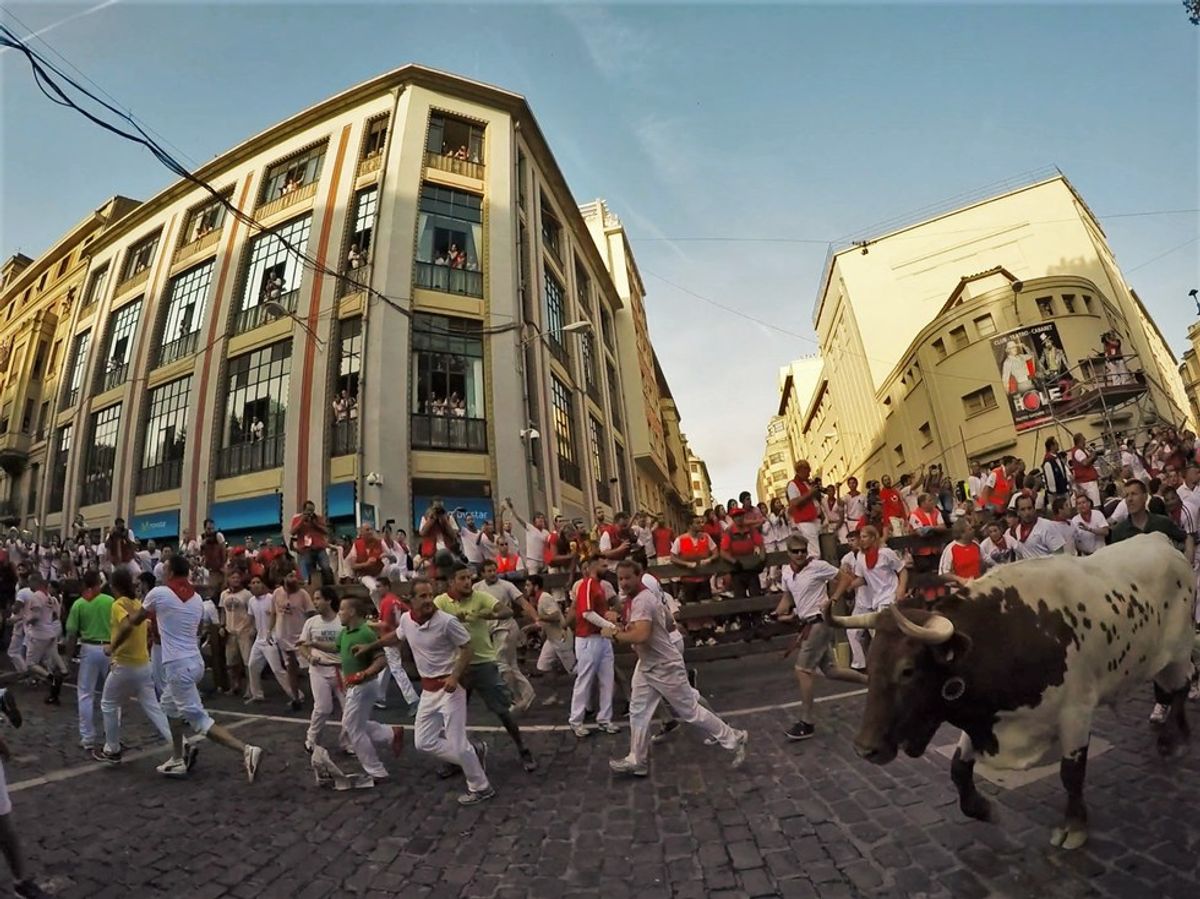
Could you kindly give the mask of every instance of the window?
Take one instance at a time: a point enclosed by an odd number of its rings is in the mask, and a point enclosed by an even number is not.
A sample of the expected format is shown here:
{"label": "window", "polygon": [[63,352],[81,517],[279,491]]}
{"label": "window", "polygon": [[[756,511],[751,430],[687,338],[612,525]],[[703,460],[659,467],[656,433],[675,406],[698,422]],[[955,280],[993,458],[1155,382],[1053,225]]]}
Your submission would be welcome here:
{"label": "window", "polygon": [[358,401],[362,351],[362,319],[357,317],[343,320],[338,323],[338,350],[336,376],[333,391],[331,420],[333,429],[331,437],[333,456],[356,453],[358,430]]}
{"label": "window", "polygon": [[1082,298],[1086,312],[1089,314],[1091,314],[1093,310],[1092,303],[1092,298],[1087,295],[1082,295]]}
{"label": "window", "polygon": [[476,297],[483,297],[482,252],[482,198],[474,194],[425,182],[422,188],[418,224],[417,253],[415,271],[417,287]]}
{"label": "window", "polygon": [[592,311],[591,296],[591,286],[590,279],[582,265],[576,260],[574,272],[575,276],[575,287],[577,304],[581,314],[590,317]]}
{"label": "window", "polygon": [[572,400],[569,389],[555,376],[551,376],[551,396],[559,475],[561,480],[578,488],[582,488],[582,483],[574,434]]}
{"label": "window", "polygon": [[187,377],[163,385],[150,392],[141,467],[138,474],[138,494],[144,494],[177,488],[181,485],[184,454],[186,447],[186,434],[191,378]]}
{"label": "window", "polygon": [[583,369],[583,379],[587,392],[597,403],[602,405],[596,356],[596,350],[593,333],[583,331],[579,336],[581,361]]}
{"label": "window", "polygon": [[544,269],[545,293],[545,321],[543,331],[547,344],[556,357],[566,365],[567,358],[566,337],[563,329],[567,323],[566,297],[563,287],[547,265]]}
{"label": "window", "polygon": [[318,180],[320,176],[326,147],[322,144],[296,156],[276,164],[268,169],[260,199],[260,204],[272,201]]}
{"label": "window", "polygon": [[296,248],[297,253],[305,253],[312,217],[307,215],[280,226],[277,234],[264,234],[257,237],[251,243],[248,255],[240,310],[235,318],[234,333],[243,333],[264,324],[269,318],[264,312],[264,304],[270,302],[277,303],[289,312],[295,312],[302,275],[302,259],[286,247],[281,238]]}
{"label": "window", "polygon": [[39,413],[38,424],[35,439],[41,441],[45,436],[45,431],[49,421],[50,411],[50,402],[46,401],[42,403]]}
{"label": "window", "polygon": [[218,231],[222,229],[226,208],[221,200],[215,198],[208,202],[198,207],[191,212],[183,232],[187,243],[192,243]]}
{"label": "window", "polygon": [[12,411],[12,403],[10,400],[0,408],[0,435],[7,434],[9,430],[10,422]]}
{"label": "window", "polygon": [[218,476],[226,477],[278,467],[283,464],[285,427],[291,362],[292,343],[290,339],[233,358],[229,361],[226,388],[226,406],[218,464]]}
{"label": "window", "polygon": [[904,450],[902,445],[896,445],[893,449],[894,454],[897,465],[902,466],[905,464]]}
{"label": "window", "polygon": [[27,502],[26,515],[38,515],[38,496],[41,474],[39,463],[35,463],[31,466],[30,481]]}
{"label": "window", "polygon": [[950,336],[953,342],[956,351],[966,348],[969,344],[969,339],[965,327],[960,325],[953,328],[950,332]]}
{"label": "window", "polygon": [[372,120],[368,125],[366,137],[364,142],[362,159],[371,159],[382,154],[385,146],[388,130],[389,120],[386,116]]}
{"label": "window", "polygon": [[988,336],[996,333],[997,329],[992,315],[988,313],[973,319],[978,333],[981,337]]}
{"label": "window", "polygon": [[348,269],[356,269],[370,260],[372,234],[377,212],[378,188],[373,186],[357,193],[355,197],[355,211],[351,238],[346,262]]}
{"label": "window", "polygon": [[112,314],[108,344],[108,350],[103,372],[100,373],[101,391],[109,390],[125,382],[133,349],[133,340],[136,332],[142,301],[137,300],[122,307]]}
{"label": "window", "polygon": [[1044,319],[1054,316],[1054,306],[1052,297],[1038,297],[1035,301],[1039,314]]}
{"label": "window", "polygon": [[614,349],[614,341],[613,322],[611,314],[608,309],[601,304],[601,308],[600,313],[602,338],[605,344],[610,350]]}
{"label": "window", "polygon": [[429,153],[451,158],[458,161],[479,165],[484,164],[484,130],[481,126],[436,112],[431,115],[427,143],[427,149]]}
{"label": "window", "polygon": [[165,365],[196,352],[214,265],[212,260],[185,272],[172,279],[168,288],[165,316],[159,342],[157,365]]}
{"label": "window", "polygon": [[962,397],[965,414],[969,417],[997,407],[995,395],[992,386],[988,385]]}
{"label": "window", "polygon": [[63,510],[69,455],[72,443],[72,424],[67,424],[57,429],[54,444],[55,449],[47,513],[57,512]]}
{"label": "window", "polygon": [[932,346],[936,354],[939,361],[943,359],[948,355],[944,340],[941,338],[937,338],[932,342]]}
{"label": "window", "polygon": [[41,378],[46,361],[47,342],[43,340],[38,343],[35,353],[32,368],[32,376],[35,380]]}
{"label": "window", "polygon": [[1074,314],[1076,310],[1075,303],[1075,295],[1063,294],[1062,300],[1067,313],[1070,314]]}
{"label": "window", "polygon": [[41,276],[38,283],[38,292],[41,293],[44,289],[48,278],[49,272],[45,271]]}
{"label": "window", "polygon": [[70,255],[61,260],[56,276],[56,280],[62,278],[68,269],[70,261]]}
{"label": "window", "polygon": [[101,298],[109,271],[109,266],[106,265],[92,274],[89,280],[88,285],[83,298],[82,308],[87,308],[98,302]]}
{"label": "window", "polygon": [[615,367],[610,363],[606,362],[606,368],[611,408],[611,421],[617,429],[623,430],[623,422],[621,396]]}
{"label": "window", "polygon": [[481,324],[477,321],[416,313],[413,318],[413,388],[411,434],[413,448],[484,452],[487,448]]}
{"label": "window", "polygon": [[120,420],[121,404],[92,413],[89,419],[90,440],[85,457],[80,505],[85,506],[110,500]]}
{"label": "window", "polygon": [[629,487],[628,474],[626,466],[625,451],[620,442],[615,442],[615,454],[618,485],[620,489],[620,504],[629,507],[628,498],[632,495]]}
{"label": "window", "polygon": [[63,341],[60,339],[55,341],[50,356],[46,376],[50,379],[57,371],[57,366]]}
{"label": "window", "polygon": [[62,408],[67,408],[74,405],[78,400],[80,391],[87,362],[87,356],[90,344],[91,331],[80,333],[75,339],[75,344],[68,387],[63,396]]}
{"label": "window", "polygon": [[779,464],[784,462],[784,453],[773,453],[769,455],[769,462],[773,464]]}
{"label": "window", "polygon": [[161,232],[157,232],[130,247],[125,256],[121,278],[122,283],[148,270],[154,256]]}
{"label": "window", "polygon": [[21,433],[28,434],[32,433],[34,408],[34,400],[31,398],[27,398],[24,405],[21,422]]}
{"label": "window", "polygon": [[933,441],[930,424],[926,422],[919,427],[919,432],[922,442],[922,447],[928,446]]}
{"label": "window", "polygon": [[543,243],[551,252],[556,259],[561,260],[562,252],[562,226],[557,217],[550,209],[543,198],[541,209],[541,230]]}
{"label": "window", "polygon": [[608,480],[607,467],[604,462],[605,453],[604,449],[605,439],[603,426],[593,417],[588,415],[589,431],[589,445],[591,456],[592,473],[595,480],[598,500],[607,504],[611,504],[612,500],[610,484]]}

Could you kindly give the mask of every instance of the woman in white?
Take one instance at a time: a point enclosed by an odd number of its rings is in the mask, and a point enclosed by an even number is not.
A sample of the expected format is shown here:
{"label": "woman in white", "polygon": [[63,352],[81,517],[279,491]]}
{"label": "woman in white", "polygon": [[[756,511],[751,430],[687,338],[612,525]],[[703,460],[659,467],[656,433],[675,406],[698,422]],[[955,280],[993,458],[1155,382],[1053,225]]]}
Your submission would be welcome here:
{"label": "woman in white", "polygon": [[1091,499],[1085,494],[1080,493],[1076,497],[1077,514],[1070,521],[1074,536],[1074,541],[1078,554],[1082,556],[1090,555],[1104,546],[1109,532],[1108,522],[1102,513],[1094,509]]}
{"label": "woman in white", "polygon": [[[782,499],[777,497],[771,500],[770,508],[761,527],[764,540],[764,547],[767,554],[782,552],[790,535],[790,526],[787,518]],[[781,565],[772,565],[765,569],[761,577],[763,587],[768,590],[778,591],[781,587]]]}
{"label": "woman in white", "polygon": [[[310,753],[318,743],[322,730],[333,714],[335,707],[343,707],[344,693],[339,676],[340,664],[337,642],[343,627],[336,610],[339,600],[337,590],[331,586],[322,586],[316,593],[314,604],[318,614],[305,620],[297,644],[298,650],[309,662],[309,677],[313,703],[313,710],[304,743],[305,750]],[[341,746],[348,750],[350,745],[345,728],[339,728]]]}

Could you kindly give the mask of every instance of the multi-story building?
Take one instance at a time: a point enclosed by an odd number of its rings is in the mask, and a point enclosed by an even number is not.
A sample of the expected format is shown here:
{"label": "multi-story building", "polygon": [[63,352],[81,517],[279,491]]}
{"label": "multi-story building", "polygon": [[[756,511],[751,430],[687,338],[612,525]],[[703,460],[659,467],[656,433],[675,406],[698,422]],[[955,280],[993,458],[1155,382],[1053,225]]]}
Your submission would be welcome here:
{"label": "multi-story building", "polygon": [[1200,424],[1200,319],[1189,327],[1188,332],[1189,347],[1185,351],[1179,366],[1179,373],[1183,383],[1188,400],[1193,422]]}
{"label": "multi-story building", "polygon": [[767,427],[766,442],[763,459],[759,469],[757,481],[757,497],[759,502],[768,502],[775,497],[786,498],[786,484],[793,475],[795,461],[787,428],[787,419],[782,415],[775,415],[770,421]]}
{"label": "multi-story building", "polygon": [[1098,221],[1066,178],[1059,173],[913,225],[899,228],[831,254],[824,272],[815,317],[824,369],[802,415],[801,449],[827,481],[895,475],[934,463],[961,477],[972,460],[989,461],[1007,453],[1038,462],[1046,436],[1069,442],[1071,433],[1082,432],[1089,440],[1111,441],[1122,435],[1140,436],[1155,423],[1187,421],[1191,415],[1173,355],[1144,307],[1122,275]]}
{"label": "multi-story building", "polygon": [[[809,448],[804,436],[805,415],[820,381],[823,364],[819,356],[800,357],[779,369],[779,403],[777,414],[771,421],[772,426],[777,418],[782,419],[786,437],[787,463],[787,479],[794,475],[794,465],[797,460],[807,459],[813,467],[814,474],[821,475],[821,458],[809,458]],[[768,429],[768,443],[771,443],[771,425]]]}
{"label": "multi-story building", "polygon": [[67,373],[54,392],[45,490],[33,504],[46,531],[59,532],[77,513],[96,526],[123,515],[140,537],[173,538],[212,517],[227,536],[278,532],[292,510],[312,498],[340,528],[391,518],[411,530],[434,496],[465,513],[494,515],[498,498],[511,496],[517,505],[584,517],[635,503],[620,316],[625,306],[526,100],[501,89],[411,64],[358,85],[272,127],[211,160],[196,173],[217,195],[181,180],[95,234],[86,251],[87,284],[61,332]]}
{"label": "multi-story building", "polygon": [[690,476],[690,486],[692,498],[692,508],[694,514],[701,514],[715,505],[712,490],[711,480],[705,460],[688,450],[688,469]]}
{"label": "multi-story building", "polygon": [[[53,403],[62,379],[73,309],[90,298],[82,293],[91,245],[108,228],[137,205],[135,201],[117,196],[90,214],[36,260],[18,253],[5,262],[0,273],[0,482],[0,524],[36,530],[52,441]],[[56,434],[69,445],[71,434]]]}

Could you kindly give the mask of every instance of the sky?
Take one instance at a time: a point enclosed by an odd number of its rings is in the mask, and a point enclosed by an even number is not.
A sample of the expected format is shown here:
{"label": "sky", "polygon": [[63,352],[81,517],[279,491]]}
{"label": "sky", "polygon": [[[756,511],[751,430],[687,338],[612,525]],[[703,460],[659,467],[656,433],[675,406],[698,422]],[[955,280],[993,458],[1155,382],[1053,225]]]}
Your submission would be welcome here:
{"label": "sky", "polygon": [[[1198,28],[1190,25],[1178,0],[1120,4],[655,5],[238,3],[232,4],[97,2],[80,6],[2,1],[0,19],[21,34],[46,28],[42,38],[165,140],[185,163],[196,164],[349,85],[412,61],[496,84],[526,96],[578,201],[603,197],[623,220],[644,279],[651,332],[692,446],[708,463],[718,501],[753,487],[769,419],[778,402],[778,367],[817,350],[811,317],[829,241],[873,234],[870,226],[1028,172],[1059,166],[1100,218],[1120,264],[1178,355],[1196,311],[1186,293],[1200,284]],[[43,99],[18,53],[0,52],[0,255],[36,255],[113,193],[146,199],[174,180],[148,154]]]}

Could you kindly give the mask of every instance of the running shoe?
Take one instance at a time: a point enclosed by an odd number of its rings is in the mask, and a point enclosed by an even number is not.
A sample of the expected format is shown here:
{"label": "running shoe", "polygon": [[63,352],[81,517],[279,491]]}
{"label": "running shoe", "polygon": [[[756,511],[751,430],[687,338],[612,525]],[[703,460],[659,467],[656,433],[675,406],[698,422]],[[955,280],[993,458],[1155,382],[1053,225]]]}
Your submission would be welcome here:
{"label": "running shoe", "polygon": [[1149,723],[1159,725],[1164,723],[1166,719],[1168,708],[1165,704],[1159,703],[1155,703],[1149,717]]}
{"label": "running shoe", "polygon": [[538,765],[530,750],[526,749],[520,750],[520,756],[523,768],[528,774],[537,771]]}
{"label": "running shoe", "polygon": [[803,721],[798,721],[793,727],[784,732],[789,740],[800,741],[808,739],[814,736],[814,725]]}
{"label": "running shoe", "polygon": [[184,760],[188,773],[192,770],[195,764],[199,754],[199,746],[194,742],[185,741],[184,746]]}
{"label": "running shoe", "polygon": [[579,724],[580,725],[571,725],[572,731],[576,737],[582,739],[587,737],[591,734],[591,730],[583,725]]}
{"label": "running shoe", "polygon": [[609,764],[610,770],[615,773],[624,774],[628,774],[637,777],[644,777],[648,776],[648,766],[643,763],[638,763],[626,758],[620,758],[616,759],[610,759]]}
{"label": "running shoe", "polygon": [[97,748],[92,750],[92,757],[97,761],[115,765],[120,764],[122,760],[122,753],[119,751],[112,753],[105,749],[101,748]]}
{"label": "running shoe", "polygon": [[21,728],[23,721],[22,716],[13,693],[7,689],[0,689],[0,712],[6,716],[14,728]]}
{"label": "running shoe", "polygon": [[739,768],[745,763],[745,756],[748,739],[748,732],[744,730],[738,732],[737,742],[733,751],[734,755],[730,766],[735,769]]}
{"label": "running shoe", "polygon": [[261,760],[264,751],[259,747],[247,744],[244,749],[244,765],[248,780],[248,782],[253,783],[255,779]]}
{"label": "running shoe", "polygon": [[469,791],[458,796],[457,800],[460,805],[468,806],[480,803],[493,798],[496,794],[495,789],[489,785],[486,789],[479,791]]}
{"label": "running shoe", "polygon": [[609,734],[617,734],[621,732],[619,727],[618,727],[611,722],[598,723],[597,729],[602,732]]}
{"label": "running shoe", "polygon": [[186,778],[188,771],[186,763],[182,758],[171,757],[164,763],[156,767],[157,772],[167,777],[178,778]]}

